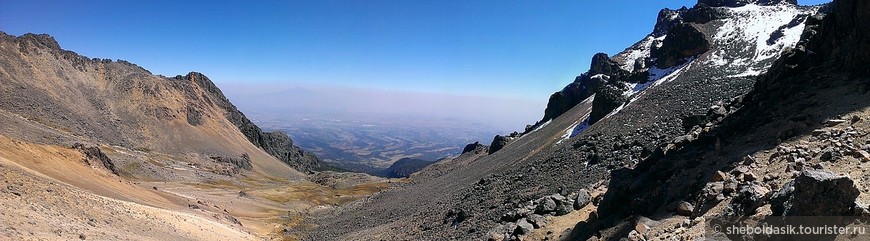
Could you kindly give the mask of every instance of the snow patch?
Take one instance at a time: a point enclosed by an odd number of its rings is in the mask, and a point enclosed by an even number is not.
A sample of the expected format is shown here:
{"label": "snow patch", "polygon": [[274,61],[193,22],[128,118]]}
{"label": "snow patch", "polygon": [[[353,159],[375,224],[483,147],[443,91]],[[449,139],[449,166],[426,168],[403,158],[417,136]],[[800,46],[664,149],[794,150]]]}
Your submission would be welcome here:
{"label": "snow patch", "polygon": [[[791,27],[786,26],[800,15],[809,13],[815,11],[815,8],[808,11],[789,5],[760,6],[754,4],[751,4],[740,7],[734,8],[726,8],[734,17],[722,20],[723,24],[718,30],[717,34],[713,36],[716,41],[722,43],[726,43],[736,39],[743,39],[747,40],[754,45],[755,51],[751,61],[745,62],[757,62],[777,57],[782,49],[786,47],[792,47],[797,43],[804,28],[804,22],[799,23]],[[782,30],[782,36],[778,38],[771,44],[767,43],[771,36],[781,27],[785,27]]]}
{"label": "snow patch", "polygon": [[762,70],[750,68],[748,68],[745,72],[738,74],[726,76],[730,78],[747,77],[758,76],[765,72]]}
{"label": "snow patch", "polygon": [[590,127],[589,122],[589,118],[587,117],[582,122],[577,125],[574,126],[571,130],[569,137],[573,137],[581,133]]}
{"label": "snow patch", "polygon": [[563,135],[561,137],[554,145],[554,146],[559,144],[565,140],[566,140],[580,134],[581,133],[590,127],[589,123],[589,116],[588,114],[581,118],[582,121],[575,122],[575,123],[565,130]]}

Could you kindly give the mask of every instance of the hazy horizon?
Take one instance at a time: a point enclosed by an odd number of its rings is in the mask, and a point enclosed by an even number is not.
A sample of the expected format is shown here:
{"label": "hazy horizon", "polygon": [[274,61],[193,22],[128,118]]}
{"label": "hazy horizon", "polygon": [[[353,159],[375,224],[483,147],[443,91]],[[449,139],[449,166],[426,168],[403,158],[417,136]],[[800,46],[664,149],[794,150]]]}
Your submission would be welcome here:
{"label": "hazy horizon", "polygon": [[351,116],[355,113],[384,114],[398,117],[442,119],[447,118],[466,123],[490,126],[498,130],[501,134],[513,131],[523,131],[526,124],[532,124],[543,116],[543,110],[546,106],[546,102],[526,99],[455,95],[397,90],[363,88],[321,85],[306,85],[279,83],[259,84],[217,83],[227,97],[245,113],[282,112],[292,111],[299,115],[312,114],[322,115],[327,114],[344,117]]}

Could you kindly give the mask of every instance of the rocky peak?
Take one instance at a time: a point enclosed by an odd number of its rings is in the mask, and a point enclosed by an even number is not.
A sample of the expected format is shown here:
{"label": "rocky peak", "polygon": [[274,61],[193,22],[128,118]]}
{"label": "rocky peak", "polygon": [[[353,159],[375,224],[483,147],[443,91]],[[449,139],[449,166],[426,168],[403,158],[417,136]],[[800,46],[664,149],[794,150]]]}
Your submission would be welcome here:
{"label": "rocky peak", "polygon": [[751,4],[766,6],[782,4],[786,4],[797,5],[797,0],[699,0],[697,4],[703,4],[707,5],[711,7],[739,7]]}
{"label": "rocky peak", "polygon": [[[183,80],[187,80],[192,82],[204,89],[208,93],[223,97],[224,95],[220,90],[208,77],[201,73],[197,72],[190,72],[184,76],[176,76],[176,79]],[[229,102],[228,100],[223,102]]]}
{"label": "rocky peak", "polygon": [[591,60],[591,64],[589,72],[592,74],[597,74],[602,73],[604,74],[609,73],[613,65],[616,65],[616,63],[610,59],[606,53],[596,53]]}
{"label": "rocky peak", "polygon": [[33,44],[39,47],[43,47],[55,50],[61,50],[60,46],[56,40],[51,36],[47,34],[39,34],[27,33],[17,38],[20,42]]}
{"label": "rocky peak", "polygon": [[682,9],[673,10],[666,8],[662,9],[659,13],[657,19],[652,35],[654,37],[660,37],[666,35],[671,27],[677,23],[681,22],[680,13],[681,11],[685,11],[685,7],[681,8]]}

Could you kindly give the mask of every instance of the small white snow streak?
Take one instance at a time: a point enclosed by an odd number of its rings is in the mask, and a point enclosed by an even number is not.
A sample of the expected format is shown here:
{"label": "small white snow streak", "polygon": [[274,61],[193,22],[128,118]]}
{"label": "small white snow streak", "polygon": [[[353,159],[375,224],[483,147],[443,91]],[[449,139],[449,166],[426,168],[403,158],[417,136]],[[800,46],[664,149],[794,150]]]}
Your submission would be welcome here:
{"label": "small white snow streak", "polygon": [[661,43],[665,36],[661,36],[657,38],[650,36],[648,36],[636,44],[620,53],[615,57],[620,57],[623,59],[623,63],[620,66],[621,68],[630,72],[634,71],[634,65],[637,60],[650,56],[650,52],[654,43],[658,43],[656,47],[660,47]]}
{"label": "small white snow streak", "polygon": [[654,67],[650,69],[650,81],[654,82],[654,85],[659,85],[663,83],[669,82],[673,80],[684,70],[689,68],[693,64],[696,57],[689,57],[691,58],[684,59],[685,63],[666,69],[659,69]]}
{"label": "small white snow streak", "polygon": [[[538,126],[528,133],[531,133],[541,129],[542,128],[546,126],[552,122],[552,120],[553,119],[549,120]],[[523,136],[525,136],[524,134]]]}
{"label": "small white snow streak", "polygon": [[757,76],[763,73],[764,71],[752,68],[748,68],[745,72],[739,74],[731,75],[727,76],[730,78],[744,77],[748,77]]}
{"label": "small white snow streak", "polygon": [[591,75],[590,79],[601,78],[605,79],[609,79],[610,77],[608,75],[602,74],[597,74],[592,76]]}
{"label": "small white snow streak", "polygon": [[590,126],[588,123],[589,119],[589,115],[588,114],[579,120],[582,120],[577,122],[576,122],[564,131],[564,133],[561,137],[560,140],[555,143],[555,146],[559,144],[563,141],[573,137],[581,133],[585,130],[589,128]]}
{"label": "small white snow streak", "polygon": [[622,93],[625,96],[631,96],[636,94],[644,90],[653,84],[657,85],[661,83],[660,80],[685,67],[695,59],[693,58],[689,58],[684,60],[686,63],[665,69],[660,69],[654,66],[649,68],[648,71],[649,74],[648,81],[644,83],[629,83],[628,85],[629,89]]}
{"label": "small white snow streak", "polygon": [[[559,144],[563,141],[579,134],[583,131],[589,127],[588,120],[590,114],[586,114],[578,120],[572,124],[569,128],[565,129],[564,133],[558,141],[554,145],[554,146]],[[585,100],[578,104],[579,105],[590,103],[594,101],[595,96],[594,94]]]}
{"label": "small white snow streak", "polygon": [[665,69],[660,69],[654,66],[649,69],[649,79],[646,83],[629,85],[631,88],[623,93],[624,95],[629,97],[629,100],[609,113],[603,118],[607,118],[621,111],[625,107],[637,100],[639,95],[650,86],[657,86],[663,83],[669,82],[677,78],[683,70],[688,69],[694,63],[695,57],[689,57],[691,58],[684,59],[685,63]]}

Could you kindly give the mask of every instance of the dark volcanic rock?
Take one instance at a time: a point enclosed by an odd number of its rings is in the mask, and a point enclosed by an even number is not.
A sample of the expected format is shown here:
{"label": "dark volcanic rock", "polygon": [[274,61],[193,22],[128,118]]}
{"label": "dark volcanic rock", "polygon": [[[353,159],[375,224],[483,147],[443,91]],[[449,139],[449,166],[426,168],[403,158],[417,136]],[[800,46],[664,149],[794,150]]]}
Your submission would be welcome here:
{"label": "dark volcanic rock", "polygon": [[560,91],[553,94],[549,98],[544,117],[539,123],[541,123],[555,118],[567,111],[593,94],[594,94],[602,87],[606,85],[621,86],[620,82],[641,82],[647,79],[646,73],[642,73],[633,74],[621,68],[617,62],[613,60],[605,53],[598,53],[593,56],[589,71],[576,77],[575,80]]}
{"label": "dark volcanic rock", "polygon": [[664,40],[661,47],[653,51],[652,55],[657,58],[656,63],[656,67],[663,69],[682,64],[685,58],[698,55],[709,50],[710,44],[705,35],[691,24],[678,24],[671,28]]}
{"label": "dark volcanic rock", "polygon": [[787,184],[771,198],[771,210],[774,215],[793,216],[834,216],[847,215],[853,212],[852,208],[860,192],[856,187],[854,182],[850,178],[843,176],[836,176],[827,172],[812,170],[805,170],[793,181]]}
{"label": "dark volcanic rock", "polygon": [[556,201],[549,197],[545,197],[541,199],[540,198],[539,203],[535,209],[535,214],[547,214],[556,211],[557,205]]}
{"label": "dark volcanic rock", "polygon": [[493,140],[489,148],[488,154],[491,154],[496,152],[501,149],[508,144],[509,140],[509,138],[504,136],[498,135],[496,135]]}
{"label": "dark volcanic rock", "polygon": [[465,146],[461,154],[469,153],[470,152],[474,152],[482,150],[487,150],[488,148],[487,146],[482,144],[478,142],[474,142]]}
{"label": "dark volcanic rock", "polygon": [[724,12],[717,9],[704,4],[697,4],[697,5],[689,9],[682,15],[683,21],[687,22],[700,23],[706,23],[713,20],[725,18],[726,16]]}
{"label": "dark volcanic rock", "polygon": [[309,172],[328,168],[325,164],[321,163],[317,157],[312,153],[307,152],[294,145],[293,142],[285,132],[281,131],[277,131],[273,132],[262,132],[261,134],[263,142],[261,147],[269,153],[283,161],[290,166],[297,170],[305,172],[305,171]]}
{"label": "dark volcanic rock", "polygon": [[621,106],[625,103],[626,99],[623,95],[623,91],[615,87],[610,86],[606,86],[601,88],[596,92],[596,96],[592,106],[592,110],[589,119],[589,123],[592,124],[603,118],[612,111],[617,108]]}
{"label": "dark volcanic rock", "polygon": [[759,185],[751,184],[738,186],[737,195],[731,202],[726,212],[732,215],[751,215],[755,213],[758,208],[765,204],[770,193],[769,189]]}
{"label": "dark volcanic rock", "polygon": [[576,77],[575,80],[560,91],[551,95],[548,101],[544,116],[540,123],[554,119],[569,110],[576,105],[593,94],[602,86],[606,84],[605,80],[598,78],[592,78],[587,74],[583,74]]}
{"label": "dark volcanic rock", "polygon": [[677,205],[675,212],[680,215],[685,216],[692,216],[694,210],[694,206],[690,203],[685,201],[680,201]]}
{"label": "dark volcanic rock", "polygon": [[659,37],[667,34],[671,27],[681,22],[680,13],[686,10],[685,9],[673,10],[665,8],[661,10],[658,14],[656,23],[653,30],[652,35],[656,37]]}
{"label": "dark volcanic rock", "polygon": [[76,149],[85,154],[85,160],[84,160],[87,164],[91,165],[91,161],[97,161],[112,173],[116,175],[119,175],[118,171],[115,166],[112,160],[101,151],[99,147],[90,146],[86,146],[81,143],[75,143],[71,148]]}
{"label": "dark volcanic rock", "polygon": [[603,74],[608,76],[612,79],[627,80],[630,73],[620,67],[618,63],[612,60],[607,54],[603,53],[598,53],[593,56],[590,69],[588,72],[589,75],[594,76],[599,74]]}

